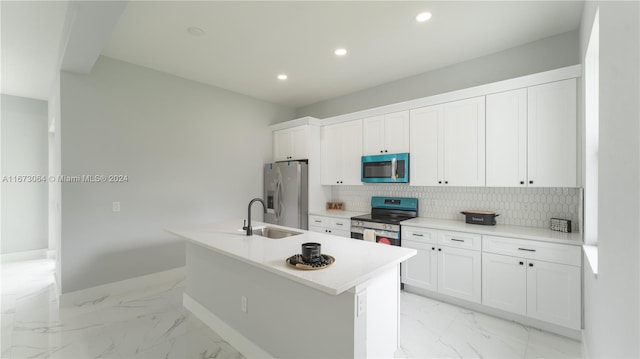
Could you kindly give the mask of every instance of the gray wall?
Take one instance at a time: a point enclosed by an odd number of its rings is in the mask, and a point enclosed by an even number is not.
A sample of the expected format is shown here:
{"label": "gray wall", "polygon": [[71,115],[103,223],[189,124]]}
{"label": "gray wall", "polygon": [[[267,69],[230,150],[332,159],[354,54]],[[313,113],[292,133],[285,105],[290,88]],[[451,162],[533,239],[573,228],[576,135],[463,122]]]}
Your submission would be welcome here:
{"label": "gray wall", "polygon": [[[33,175],[46,176],[48,172],[47,151],[47,101],[6,95],[2,95],[1,102],[1,146],[2,176],[29,176]],[[29,183],[25,182],[19,183],[2,181],[1,212],[1,254],[44,249],[48,248],[47,226],[48,216],[47,210],[48,192],[47,182]]]}
{"label": "gray wall", "polygon": [[385,84],[296,109],[296,117],[309,116],[324,118],[395,103],[475,86],[572,65],[580,63],[578,40],[579,34],[576,30],[493,54]]}
{"label": "gray wall", "polygon": [[580,38],[581,58],[585,55],[596,7],[600,7],[600,118],[599,173],[598,242],[599,272],[596,279],[585,261],[584,271],[584,309],[585,343],[589,357],[617,357],[640,358],[640,259],[639,197],[640,171],[639,122],[640,114],[638,102],[640,95],[639,87],[640,43],[639,32],[640,7],[638,2],[602,2],[585,2]]}
{"label": "gray wall", "polygon": [[[182,266],[185,259],[184,242],[166,233],[163,229],[237,218],[239,229],[246,215],[247,205],[252,197],[262,197],[262,165],[271,159],[271,138],[268,125],[293,118],[294,110],[101,56],[90,75],[61,74],[61,142],[62,174],[69,176],[95,174],[128,176],[127,183],[62,183],[62,198],[61,285],[64,293]],[[112,212],[113,201],[121,202],[121,212]],[[256,209],[254,218],[262,218]]]}

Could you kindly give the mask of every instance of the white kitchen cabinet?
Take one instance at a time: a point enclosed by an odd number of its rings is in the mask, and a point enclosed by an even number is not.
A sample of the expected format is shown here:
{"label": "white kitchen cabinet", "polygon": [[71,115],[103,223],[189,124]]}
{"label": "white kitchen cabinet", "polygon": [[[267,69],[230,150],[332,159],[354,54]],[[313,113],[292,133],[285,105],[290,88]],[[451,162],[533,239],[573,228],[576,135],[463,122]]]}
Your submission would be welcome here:
{"label": "white kitchen cabinet", "polygon": [[[477,303],[481,303],[481,261],[480,244],[481,236],[475,235],[465,238],[467,234],[463,233],[402,226],[402,246],[417,249],[419,254],[402,264],[402,282],[409,285]],[[473,244],[474,240],[478,244]]]}
{"label": "white kitchen cabinet", "polygon": [[580,247],[494,236],[483,236],[483,254],[482,275],[483,289],[482,300],[485,305],[574,329],[579,330],[581,326],[581,292]]}
{"label": "white kitchen cabinet", "polygon": [[363,155],[372,155],[388,153],[404,153],[409,152],[410,134],[409,110],[367,118],[363,119]]}
{"label": "white kitchen cabinet", "polygon": [[331,234],[338,236],[349,238],[351,237],[350,226],[350,218],[341,218],[329,217],[314,215],[309,215],[309,230],[315,232]]}
{"label": "white kitchen cabinet", "polygon": [[570,79],[528,88],[528,185],[539,187],[576,187],[577,181],[576,167],[577,161],[576,151],[577,153],[576,138],[577,134],[576,99],[576,79]]}
{"label": "white kitchen cabinet", "polygon": [[526,260],[522,258],[500,255],[489,253],[482,253],[482,303],[487,306],[522,315],[526,315],[526,299],[527,293],[526,270]]}
{"label": "white kitchen cabinet", "polygon": [[581,326],[581,272],[579,267],[540,261],[528,261],[527,266],[527,315],[533,318],[557,324],[574,329],[579,330]]}
{"label": "white kitchen cabinet", "polygon": [[307,125],[302,125],[294,127],[280,130],[273,132],[273,145],[274,161],[298,160],[307,159],[309,155],[308,144],[309,129]]}
{"label": "white kitchen cabinet", "polygon": [[571,79],[532,87],[488,95],[486,102],[486,186],[509,187],[519,186],[542,187],[576,187],[576,83],[575,79]]}
{"label": "white kitchen cabinet", "polygon": [[527,171],[527,88],[510,91],[486,96],[486,186],[501,187],[527,186],[528,182]]}
{"label": "white kitchen cabinet", "polygon": [[477,303],[481,303],[481,253],[477,251],[443,246],[438,247],[438,292],[454,297]]}
{"label": "white kitchen cabinet", "polygon": [[410,122],[411,134],[410,138],[411,168],[411,185],[436,186],[440,185],[457,186],[485,186],[485,96],[474,98],[412,110],[410,114]]}
{"label": "white kitchen cabinet", "polygon": [[332,125],[324,126],[321,133],[321,147],[322,151],[321,160],[321,183],[324,185],[362,185],[360,171],[362,151],[362,120],[356,120]]}

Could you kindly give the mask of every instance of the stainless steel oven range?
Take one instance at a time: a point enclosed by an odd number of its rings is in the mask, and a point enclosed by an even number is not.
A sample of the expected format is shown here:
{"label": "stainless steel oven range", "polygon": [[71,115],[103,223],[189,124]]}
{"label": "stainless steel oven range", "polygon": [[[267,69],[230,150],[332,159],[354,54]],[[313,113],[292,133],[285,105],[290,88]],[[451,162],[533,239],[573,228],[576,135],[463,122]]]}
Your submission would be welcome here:
{"label": "stainless steel oven range", "polygon": [[409,219],[417,217],[418,211],[418,198],[388,197],[371,197],[371,213],[366,215],[351,217],[351,238],[360,239],[365,239],[366,235],[374,237],[376,242],[391,245],[401,246],[401,231],[400,222]]}

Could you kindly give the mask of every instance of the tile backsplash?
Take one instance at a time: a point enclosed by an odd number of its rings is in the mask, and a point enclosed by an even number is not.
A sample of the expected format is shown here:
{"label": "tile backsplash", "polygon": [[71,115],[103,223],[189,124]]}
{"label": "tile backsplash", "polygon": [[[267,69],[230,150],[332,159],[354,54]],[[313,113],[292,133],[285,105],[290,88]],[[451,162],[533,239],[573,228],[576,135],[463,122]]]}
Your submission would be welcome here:
{"label": "tile backsplash", "polygon": [[360,186],[332,186],[332,201],[340,201],[345,203],[345,210],[369,212],[371,196],[414,197],[418,198],[419,216],[440,219],[464,220],[464,216],[459,212],[470,209],[494,211],[500,215],[496,218],[497,223],[530,227],[549,228],[552,217],[572,220],[572,231],[579,232],[579,226],[580,212],[582,207],[581,188],[499,188],[477,187],[425,187],[411,186],[407,184],[368,184]]}

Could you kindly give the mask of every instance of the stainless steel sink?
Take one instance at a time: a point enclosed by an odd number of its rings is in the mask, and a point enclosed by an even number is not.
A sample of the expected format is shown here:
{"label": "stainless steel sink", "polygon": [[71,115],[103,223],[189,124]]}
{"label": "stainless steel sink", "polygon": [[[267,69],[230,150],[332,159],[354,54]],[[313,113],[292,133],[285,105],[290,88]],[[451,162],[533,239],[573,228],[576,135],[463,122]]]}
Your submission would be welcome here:
{"label": "stainless steel sink", "polygon": [[298,235],[303,234],[300,232],[291,231],[278,228],[270,227],[262,227],[260,228],[253,228],[253,234],[256,235],[261,236],[269,238],[278,239]]}

